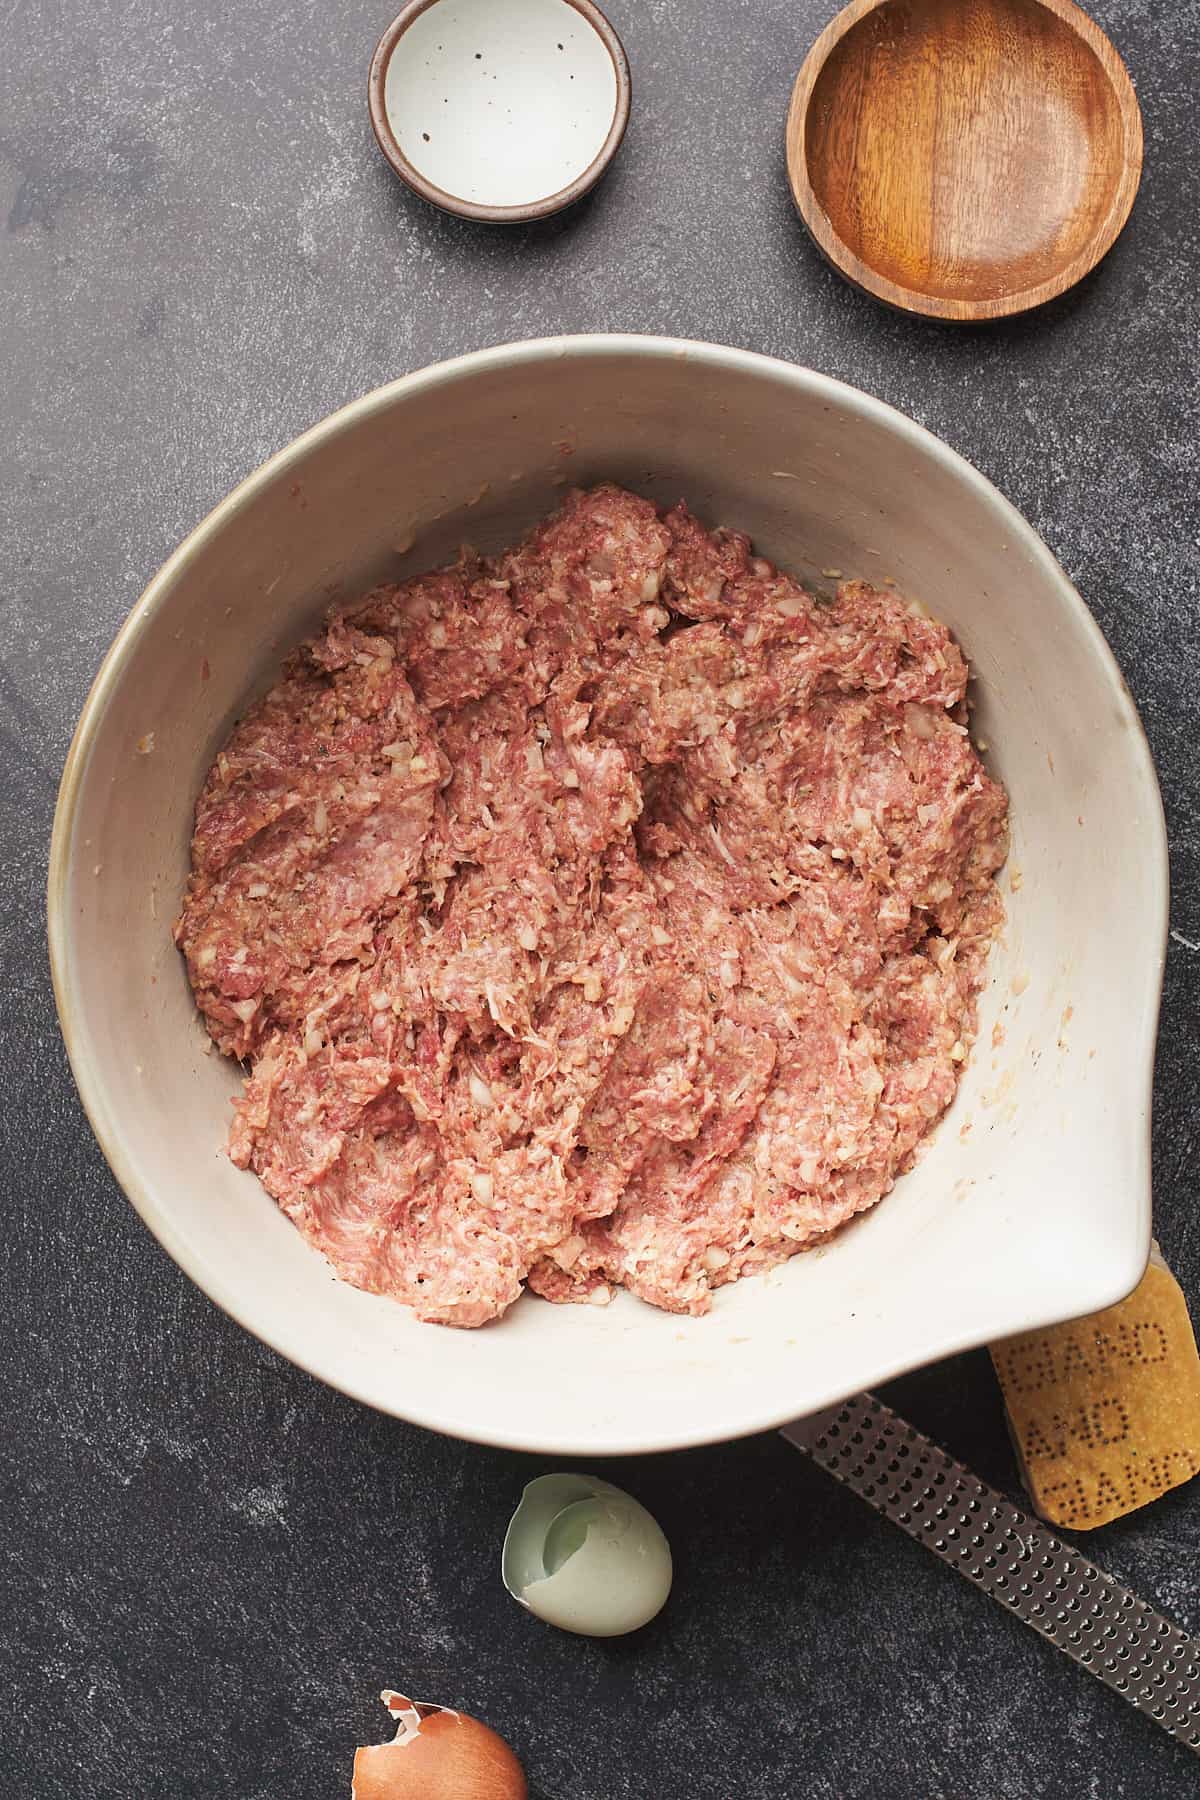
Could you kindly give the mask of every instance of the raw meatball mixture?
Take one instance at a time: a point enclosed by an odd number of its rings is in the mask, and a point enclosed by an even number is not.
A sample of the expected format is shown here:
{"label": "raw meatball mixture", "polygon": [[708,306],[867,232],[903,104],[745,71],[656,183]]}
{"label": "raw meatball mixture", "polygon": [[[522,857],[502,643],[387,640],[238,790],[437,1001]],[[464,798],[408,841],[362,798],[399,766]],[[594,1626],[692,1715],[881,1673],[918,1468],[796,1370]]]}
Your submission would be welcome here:
{"label": "raw meatball mixture", "polygon": [[300,648],[218,757],[197,804],[192,873],[176,932],[198,1004],[219,1049],[249,1066],[229,1146],[348,1282],[408,1302],[422,1319],[476,1327],[504,1312],[527,1286],[548,1300],[606,1302],[617,1284],[672,1312],[704,1313],[715,1287],[790,1258],[887,1194],[951,1099],[972,1038],[985,958],[1003,914],[994,876],[1006,853],[1006,795],[984,770],[967,733],[965,661],[946,629],[891,592],[848,581],[825,603],[754,554],[746,537],[607,485],[573,495],[518,548],[375,590]]}

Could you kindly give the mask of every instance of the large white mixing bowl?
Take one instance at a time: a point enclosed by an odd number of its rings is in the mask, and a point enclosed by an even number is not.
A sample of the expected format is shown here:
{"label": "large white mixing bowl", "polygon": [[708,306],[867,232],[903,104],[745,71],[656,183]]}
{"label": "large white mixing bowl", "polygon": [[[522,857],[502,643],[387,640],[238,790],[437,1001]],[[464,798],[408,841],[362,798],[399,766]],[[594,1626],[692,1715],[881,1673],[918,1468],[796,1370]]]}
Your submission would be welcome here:
{"label": "large white mixing bowl", "polygon": [[[684,1446],[766,1428],[935,1357],[1113,1303],[1139,1281],[1149,1247],[1149,1099],[1167,909],[1166,845],[1154,769],[1131,701],[1096,624],[1044,544],[988,482],[934,437],[877,401],[818,374],[736,350],[650,338],[592,335],[499,347],[403,377],[317,426],[247,479],[177,550],[141,597],[95,681],[66,763],[54,833],[48,898],[51,953],[62,1026],[84,1105],[117,1179],[165,1248],[219,1305],[291,1360],[372,1405],[439,1430],[489,1442],[577,1456]],[[259,1186],[222,1153],[238,1072],[207,1047],[169,931],[185,878],[194,799],[222,737],[332,600],[452,556],[462,540],[498,548],[558,502],[564,485],[605,477],[750,531],[764,554],[828,587],[823,570],[894,580],[957,633],[977,674],[976,731],[1011,796],[1014,848],[1004,880],[1010,923],[993,956],[977,1051],[928,1154],[881,1205],[816,1252],[719,1292],[709,1317],[681,1320],[622,1294],[611,1308],[555,1307],[526,1297],[497,1325],[472,1333],[419,1324],[404,1307],[341,1285]]]}

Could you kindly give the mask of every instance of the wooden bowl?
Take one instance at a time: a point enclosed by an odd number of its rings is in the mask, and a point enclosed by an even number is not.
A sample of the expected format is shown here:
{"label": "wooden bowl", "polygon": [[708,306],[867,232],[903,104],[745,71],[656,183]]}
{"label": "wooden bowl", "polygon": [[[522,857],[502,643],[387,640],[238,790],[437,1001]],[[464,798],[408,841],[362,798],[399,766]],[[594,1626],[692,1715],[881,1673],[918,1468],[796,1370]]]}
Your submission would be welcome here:
{"label": "wooden bowl", "polygon": [[787,125],[787,163],[793,195],[804,222],[824,255],[850,282],[897,308],[945,320],[978,322],[1024,312],[1064,292],[1090,271],[1110,248],[1127,220],[1139,184],[1143,150],[1142,118],[1128,72],[1108,38],[1072,0],[852,0],[817,39],[795,83]]}

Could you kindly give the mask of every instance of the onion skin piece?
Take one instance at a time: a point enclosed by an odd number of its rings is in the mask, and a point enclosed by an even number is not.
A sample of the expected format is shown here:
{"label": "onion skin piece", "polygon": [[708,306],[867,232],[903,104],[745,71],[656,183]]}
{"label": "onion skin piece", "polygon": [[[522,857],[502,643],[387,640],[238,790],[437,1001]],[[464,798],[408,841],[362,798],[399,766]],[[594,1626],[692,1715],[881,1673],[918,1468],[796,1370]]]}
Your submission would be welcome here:
{"label": "onion skin piece", "polygon": [[395,1741],[357,1749],[350,1800],[528,1800],[524,1771],[506,1742],[486,1725],[467,1715],[385,1691],[381,1698],[400,1723]]}

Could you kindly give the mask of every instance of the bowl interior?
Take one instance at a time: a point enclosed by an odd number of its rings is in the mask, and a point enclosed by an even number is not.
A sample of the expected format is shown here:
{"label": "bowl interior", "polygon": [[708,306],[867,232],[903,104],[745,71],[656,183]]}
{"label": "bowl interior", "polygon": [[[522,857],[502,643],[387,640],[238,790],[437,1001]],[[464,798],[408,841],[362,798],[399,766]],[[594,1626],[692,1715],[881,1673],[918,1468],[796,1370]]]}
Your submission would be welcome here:
{"label": "bowl interior", "polygon": [[1073,269],[1103,237],[1124,187],[1128,148],[1125,120],[1111,76],[1091,40],[1040,0],[894,0],[861,16],[837,41],[814,80],[804,128],[804,150],[812,192],[837,236],[855,259],[905,292],[960,301],[985,301],[1027,293]]}
{"label": "bowl interior", "polygon": [[386,56],[382,82],[382,125],[394,142],[401,172],[431,199],[490,210],[534,207],[569,190],[586,177],[605,151],[618,111],[618,70],[600,21],[567,0],[433,0],[400,19]]}
{"label": "bowl interior", "polygon": [[[734,1436],[822,1406],[906,1366],[1114,1301],[1139,1279],[1149,1243],[1148,1097],[1165,925],[1165,851],[1155,777],[1131,704],[1096,628],[1042,543],[985,481],[935,440],[883,406],[820,376],[739,352],[653,340],[584,337],[486,352],[406,378],[329,420],[252,477],[177,552],[140,601],[95,684],[65,773],[50,870],[50,945],[64,1033],[87,1111],[120,1182],[167,1249],[215,1300],[288,1357],[375,1406],[460,1435],[576,1456],[662,1447]],[[186,873],[193,799],[224,734],[330,602],[451,556],[463,540],[498,548],[556,503],[567,483],[612,477],[664,502],[686,495],[701,516],[749,528],[763,551],[824,587],[836,570],[895,581],[954,628],[976,668],[977,732],[1010,792],[1014,825],[1007,929],[993,956],[978,1045],[954,1106],[923,1159],[883,1204],[825,1246],[776,1272],[721,1290],[707,1318],[670,1317],[623,1295],[606,1311],[523,1300],[498,1325],[471,1334],[418,1324],[405,1308],[339,1284],[257,1184],[222,1154],[237,1071],[210,1051],[169,932]]]}

